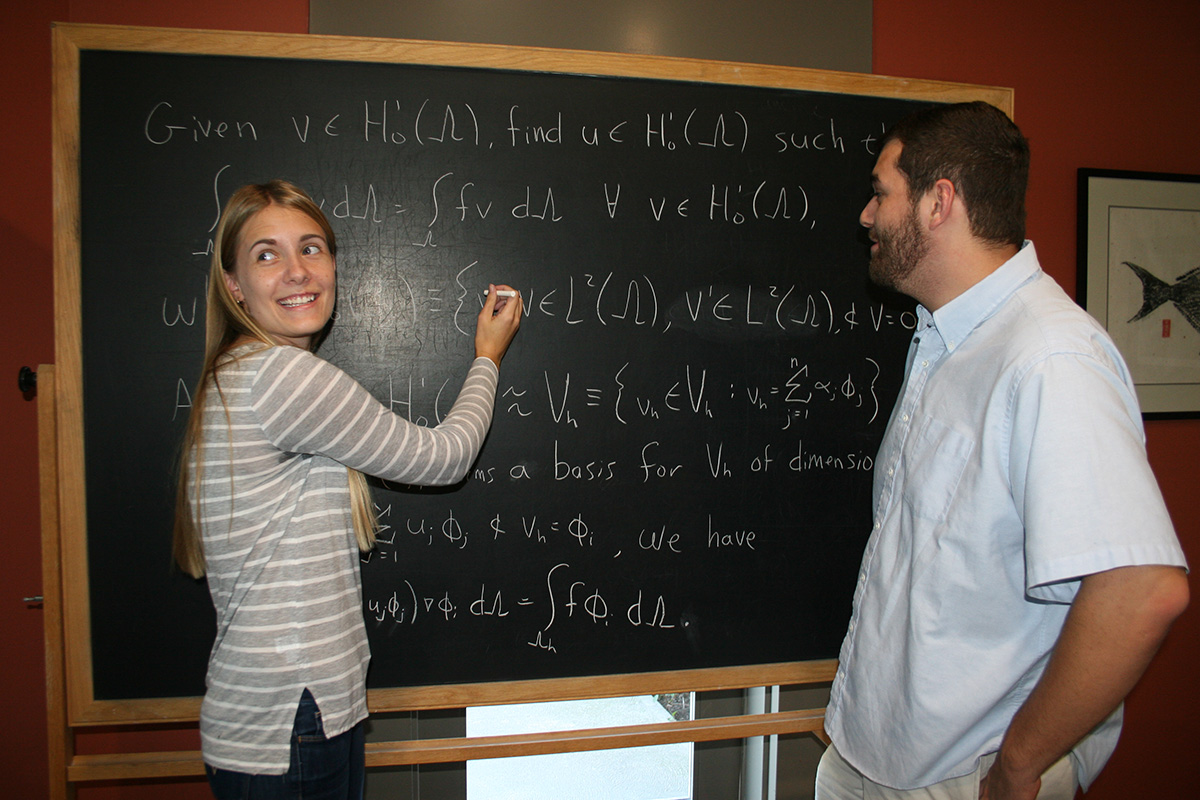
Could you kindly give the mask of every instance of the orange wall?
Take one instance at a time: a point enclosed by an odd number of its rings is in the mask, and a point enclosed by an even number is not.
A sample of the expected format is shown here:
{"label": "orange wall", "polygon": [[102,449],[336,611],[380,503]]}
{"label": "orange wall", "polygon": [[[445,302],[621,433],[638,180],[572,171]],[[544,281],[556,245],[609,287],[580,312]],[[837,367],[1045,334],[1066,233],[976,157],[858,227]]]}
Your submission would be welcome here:
{"label": "orange wall", "polygon": [[[1082,167],[1200,174],[1200,80],[1200,4],[1193,0],[1165,0],[1136,4],[1115,0],[1005,0],[1001,2],[940,3],[927,0],[874,0],[873,69],[878,74],[1007,86],[1015,88],[1015,118],[1030,140],[1033,154],[1029,200],[1029,235],[1036,243],[1044,268],[1073,293],[1076,273],[1076,169]],[[1200,599],[1176,625],[1161,653],[1127,704],[1127,723],[1115,756],[1087,796],[1089,800],[1189,797],[1196,793],[1196,742],[1200,740],[1200,694],[1195,665],[1200,663]],[[1200,420],[1147,422],[1149,456],[1191,565],[1200,564]]]}
{"label": "orange wall", "polygon": [[[1163,0],[1126,11],[1130,4],[1113,0],[937,4],[923,0],[874,0],[875,73],[1016,87],[1016,117],[1034,145],[1029,231],[1049,272],[1070,288],[1075,278],[1075,169],[1082,166],[1200,174],[1196,65],[1200,63],[1200,4],[1192,0]],[[204,3],[145,0],[38,0],[7,4],[5,47],[0,49],[0,143],[0,231],[5,248],[0,270],[8,301],[0,375],[12,381],[20,366],[54,362],[51,268],[50,91],[49,23],[61,21],[294,32],[307,31],[308,0],[208,0]],[[0,491],[0,583],[7,591],[0,609],[4,646],[0,674],[6,723],[0,730],[0,768],[7,796],[35,799],[47,796],[41,611],[21,604],[22,597],[41,593],[36,457],[36,408],[10,386],[0,393],[0,452],[5,455]],[[1200,661],[1200,612],[1192,610],[1182,620],[1129,704],[1127,728],[1116,756],[1088,798],[1190,797],[1195,769],[1192,743],[1200,739],[1200,702],[1192,665]],[[1200,451],[1200,421],[1148,423],[1150,455],[1191,562],[1200,560],[1200,494],[1193,455]],[[86,787],[80,800],[208,797],[202,784],[187,786]],[[149,734],[150,744],[119,737],[120,746],[167,747],[160,734]],[[90,737],[89,747],[113,744],[104,737]]]}

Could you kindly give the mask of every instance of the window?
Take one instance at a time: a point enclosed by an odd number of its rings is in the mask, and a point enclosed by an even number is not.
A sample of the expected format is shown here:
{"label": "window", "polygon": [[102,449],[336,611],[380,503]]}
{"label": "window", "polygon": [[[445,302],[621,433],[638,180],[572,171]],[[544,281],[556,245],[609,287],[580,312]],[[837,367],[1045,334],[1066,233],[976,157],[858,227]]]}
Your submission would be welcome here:
{"label": "window", "polygon": [[[596,800],[688,800],[692,799],[693,743],[683,743],[630,748],[478,760],[467,762],[467,800],[558,800],[585,795]],[[467,736],[479,737],[560,730],[590,729],[692,719],[693,705],[691,693],[577,700],[467,708]]]}

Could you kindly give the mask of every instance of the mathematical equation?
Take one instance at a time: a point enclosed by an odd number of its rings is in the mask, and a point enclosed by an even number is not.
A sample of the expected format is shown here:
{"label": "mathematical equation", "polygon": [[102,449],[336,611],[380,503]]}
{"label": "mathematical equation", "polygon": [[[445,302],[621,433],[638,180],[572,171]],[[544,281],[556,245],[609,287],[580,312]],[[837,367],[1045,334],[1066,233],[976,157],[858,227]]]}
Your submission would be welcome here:
{"label": "mathematical equation", "polygon": [[150,103],[141,126],[143,140],[154,146],[213,144],[235,141],[270,142],[286,136],[304,144],[317,140],[335,140],[341,137],[370,145],[433,147],[457,146],[490,150],[498,146],[517,149],[562,146],[571,142],[588,147],[634,145],[667,153],[691,147],[745,153],[756,136],[776,153],[846,154],[849,149],[875,156],[883,130],[856,131],[848,140],[836,119],[829,117],[813,122],[806,128],[775,129],[751,122],[747,112],[734,108],[713,111],[690,108],[649,111],[630,118],[573,119],[559,109],[535,109],[512,103],[493,119],[481,119],[483,103],[449,102],[425,98],[418,100],[361,100],[354,111],[288,114],[285,119],[228,118],[213,108],[185,108],[166,98]]}
{"label": "mathematical equation", "polygon": [[705,550],[735,549],[753,554],[760,545],[755,529],[722,530],[708,514],[705,530],[675,533],[668,525],[617,532],[597,530],[586,521],[584,511],[567,520],[547,520],[536,514],[506,521],[506,514],[494,513],[487,526],[488,547],[500,550],[522,544],[540,550],[546,570],[540,580],[520,580],[500,574],[465,587],[461,580],[451,589],[407,567],[415,556],[409,545],[464,550],[473,536],[452,510],[439,520],[397,516],[391,505],[378,509],[381,523],[376,549],[361,558],[386,588],[365,595],[365,618],[377,626],[406,626],[451,624],[472,618],[493,617],[526,630],[526,644],[551,654],[558,651],[553,639],[560,630],[582,622],[595,626],[625,625],[668,630],[688,626],[689,616],[683,601],[671,598],[669,588],[594,577],[597,571],[558,556],[564,549],[582,551],[601,549],[609,565],[599,572],[604,573],[626,553],[678,559],[697,546]]}
{"label": "mathematical equation", "polygon": [[[914,331],[918,320],[914,311],[873,303],[861,309],[857,300],[835,301],[827,291],[790,284],[735,287],[711,285],[685,289],[669,296],[650,274],[621,278],[611,272],[568,277],[559,288],[534,285],[519,287],[528,316],[538,318],[539,329],[547,322],[569,326],[598,325],[600,330],[621,325],[665,334],[676,325],[716,324],[749,330],[767,329],[784,333],[820,333],[835,336],[857,332]],[[391,295],[388,307],[383,309],[375,293],[355,293],[356,276],[347,277],[348,288],[339,300],[338,321],[350,325],[380,322],[382,317],[423,327],[440,318],[449,322],[461,337],[473,336],[475,318],[484,302],[473,283],[479,262],[473,262],[453,275],[453,285],[419,287],[399,274],[391,278],[402,289]],[[165,296],[154,313],[165,328],[192,327],[203,322],[199,296],[177,301]]]}
{"label": "mathematical equation", "polygon": [[525,592],[483,582],[479,584],[478,593],[460,597],[446,588],[431,592],[419,589],[408,576],[400,579],[402,588],[365,599],[364,614],[369,626],[414,626],[426,622],[452,624],[462,617],[515,618],[507,621],[526,630],[525,644],[549,654],[559,653],[554,639],[565,626],[583,621],[600,626],[618,624],[668,630],[689,625],[689,619],[674,608],[662,594],[637,590],[630,604],[627,596],[605,590],[594,582],[575,579],[571,565],[559,562],[547,572],[544,586],[536,592]]}

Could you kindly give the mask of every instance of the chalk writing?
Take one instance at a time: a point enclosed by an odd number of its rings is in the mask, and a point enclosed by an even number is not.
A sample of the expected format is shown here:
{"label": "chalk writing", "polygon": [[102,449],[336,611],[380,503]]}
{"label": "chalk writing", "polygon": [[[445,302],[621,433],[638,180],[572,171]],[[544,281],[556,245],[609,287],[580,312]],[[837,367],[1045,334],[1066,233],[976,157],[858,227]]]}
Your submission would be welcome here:
{"label": "chalk writing", "polygon": [[[203,64],[203,79],[181,78],[155,54],[139,54],[139,66],[117,68],[111,82],[122,90],[84,96],[88,152],[121,156],[84,159],[86,265],[103,285],[134,287],[129,299],[88,302],[85,364],[136,363],[140,430],[125,436],[124,449],[141,451],[146,437],[176,443],[202,359],[207,272],[220,205],[238,185],[280,175],[308,189],[337,233],[338,293],[334,323],[318,354],[349,373],[395,415],[418,426],[437,426],[447,415],[474,355],[474,333],[488,283],[508,283],[523,297],[525,320],[501,368],[491,430],[467,476],[455,486],[422,488],[371,482],[380,526],[375,549],[361,557],[363,615],[371,635],[372,679],[385,686],[467,679],[554,677],[585,671],[641,671],[836,656],[833,617],[848,605],[855,560],[868,530],[873,457],[901,379],[904,348],[917,323],[910,303],[874,292],[867,279],[868,246],[857,223],[881,135],[906,102],[743,87],[392,65],[315,65],[300,60],[263,79],[246,59],[226,58]],[[97,446],[128,485],[161,485]],[[95,379],[84,392],[89,404],[100,403],[112,380]],[[123,64],[126,54],[101,53],[94,61]],[[109,405],[102,419],[126,417]]]}

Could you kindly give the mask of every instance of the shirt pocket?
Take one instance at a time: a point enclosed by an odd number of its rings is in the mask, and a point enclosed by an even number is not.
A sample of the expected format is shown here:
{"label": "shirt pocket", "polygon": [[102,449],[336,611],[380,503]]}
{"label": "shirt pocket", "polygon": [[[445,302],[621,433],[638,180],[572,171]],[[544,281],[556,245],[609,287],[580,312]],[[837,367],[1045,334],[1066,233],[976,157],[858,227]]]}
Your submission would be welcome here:
{"label": "shirt pocket", "polygon": [[937,523],[944,522],[974,447],[973,440],[934,418],[925,418],[907,449],[905,485],[903,495],[904,503],[916,517]]}

